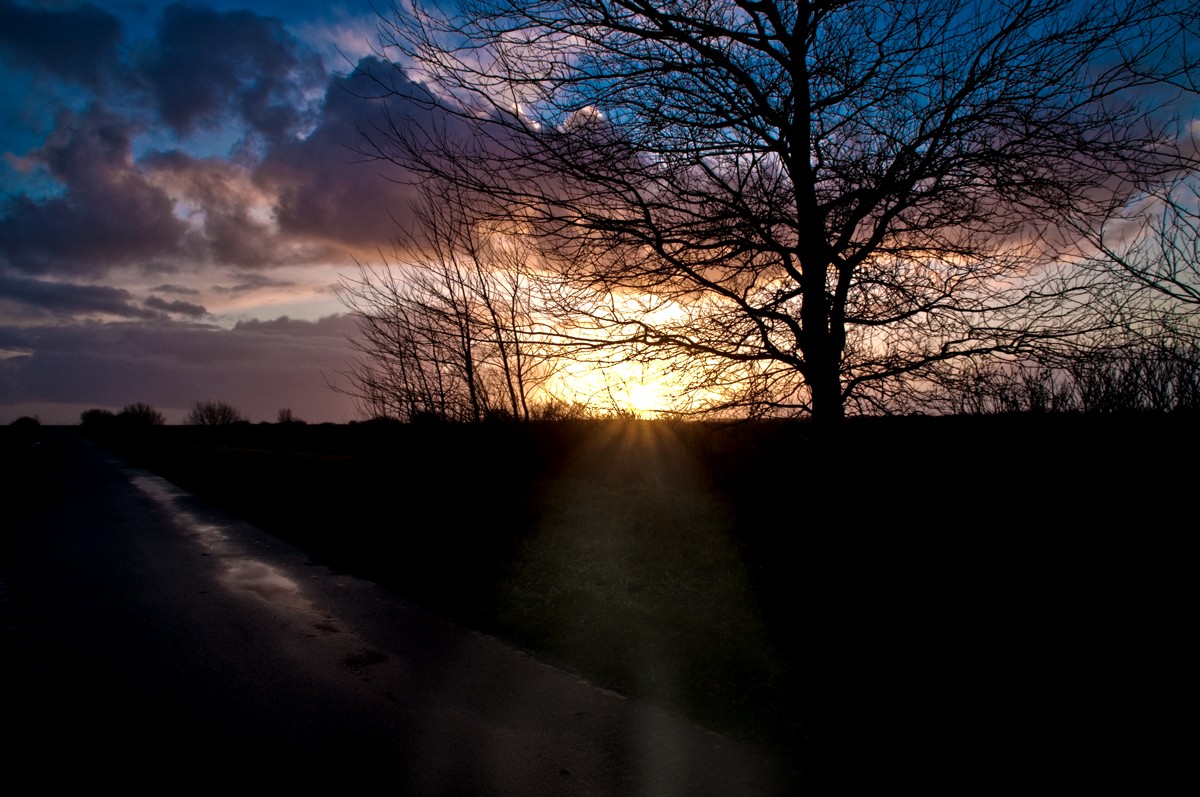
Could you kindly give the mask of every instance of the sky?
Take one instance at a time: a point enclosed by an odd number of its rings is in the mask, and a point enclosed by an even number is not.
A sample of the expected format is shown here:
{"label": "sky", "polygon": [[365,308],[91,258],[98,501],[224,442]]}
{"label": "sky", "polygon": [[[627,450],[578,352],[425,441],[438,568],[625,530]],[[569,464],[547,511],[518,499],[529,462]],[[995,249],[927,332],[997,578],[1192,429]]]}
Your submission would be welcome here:
{"label": "sky", "polygon": [[367,73],[400,82],[407,79],[375,55],[378,9],[387,10],[388,0],[197,0],[183,4],[133,0],[0,0],[0,425],[30,414],[49,424],[75,424],[84,410],[150,403],[177,424],[196,401],[219,400],[231,404],[253,421],[273,421],[282,408],[309,422],[345,422],[360,417],[354,401],[344,394],[355,326],[335,292],[339,278],[357,276],[360,264],[379,264],[392,248],[413,192],[394,167],[356,152],[362,133],[383,119],[383,103]]}
{"label": "sky", "polygon": [[345,422],[359,417],[353,401],[336,389],[353,353],[347,339],[355,330],[334,290],[340,277],[356,275],[359,263],[379,263],[396,236],[411,190],[389,179],[387,167],[354,151],[362,130],[380,121],[380,102],[362,98],[369,86],[356,71],[389,69],[372,54],[378,18],[369,1],[207,0],[184,4],[115,0],[40,2],[0,0],[0,424],[29,414],[48,424],[76,424],[85,409],[150,403],[176,424],[197,400],[228,401],[252,421],[273,421],[284,407],[308,422]]}

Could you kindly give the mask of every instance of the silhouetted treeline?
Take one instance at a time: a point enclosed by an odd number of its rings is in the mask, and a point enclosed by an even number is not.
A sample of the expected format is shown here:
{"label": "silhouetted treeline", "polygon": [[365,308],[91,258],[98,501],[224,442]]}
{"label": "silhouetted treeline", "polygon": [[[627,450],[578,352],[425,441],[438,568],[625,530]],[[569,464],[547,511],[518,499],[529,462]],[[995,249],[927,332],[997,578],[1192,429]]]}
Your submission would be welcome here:
{"label": "silhouetted treeline", "polygon": [[1096,414],[1197,412],[1200,408],[1200,347],[1193,343],[1082,352],[1041,362],[979,362],[956,372],[942,383],[940,392],[931,393],[923,409],[951,414],[1037,413],[1073,413]]}
{"label": "silhouetted treeline", "polygon": [[149,404],[138,402],[126,406],[117,413],[98,408],[90,409],[83,412],[80,419],[81,425],[88,430],[128,430],[164,425],[165,419],[162,413]]}

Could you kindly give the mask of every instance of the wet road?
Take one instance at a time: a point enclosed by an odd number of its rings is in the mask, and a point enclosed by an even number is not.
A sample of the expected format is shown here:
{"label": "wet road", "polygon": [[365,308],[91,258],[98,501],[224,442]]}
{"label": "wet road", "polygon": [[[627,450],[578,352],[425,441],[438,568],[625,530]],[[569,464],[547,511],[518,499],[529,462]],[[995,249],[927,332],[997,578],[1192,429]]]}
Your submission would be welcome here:
{"label": "wet road", "polygon": [[9,776],[52,787],[111,785],[122,788],[390,788],[403,795],[785,795],[798,793],[794,776],[758,751],[587,683],[490,638],[450,625],[361,580],[312,564],[301,552],[246,524],[221,514],[146,472],[132,469],[66,432],[50,432],[43,445],[4,451],[12,470],[0,558],[0,652],[3,656],[4,731],[13,739],[3,751]]}

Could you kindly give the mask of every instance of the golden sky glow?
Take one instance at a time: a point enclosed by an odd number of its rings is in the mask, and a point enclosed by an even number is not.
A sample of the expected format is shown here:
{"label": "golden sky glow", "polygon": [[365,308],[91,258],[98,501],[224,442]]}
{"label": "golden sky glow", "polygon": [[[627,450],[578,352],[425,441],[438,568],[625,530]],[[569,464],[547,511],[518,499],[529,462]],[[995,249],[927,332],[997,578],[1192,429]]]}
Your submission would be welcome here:
{"label": "golden sky glow", "polygon": [[651,418],[672,408],[674,395],[679,391],[679,385],[650,365],[629,361],[611,362],[586,362],[568,363],[551,378],[546,387],[549,393],[564,401],[586,405],[597,411],[633,412],[640,417]]}

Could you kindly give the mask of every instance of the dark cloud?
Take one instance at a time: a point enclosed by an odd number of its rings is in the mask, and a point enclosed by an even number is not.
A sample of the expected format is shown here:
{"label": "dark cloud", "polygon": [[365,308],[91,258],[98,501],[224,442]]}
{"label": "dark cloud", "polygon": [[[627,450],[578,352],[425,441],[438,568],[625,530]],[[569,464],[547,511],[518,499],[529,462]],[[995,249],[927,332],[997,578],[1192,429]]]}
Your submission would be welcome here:
{"label": "dark cloud", "polygon": [[200,291],[196,289],[173,284],[165,283],[151,288],[150,290],[156,293],[163,293],[179,295],[189,295],[194,296],[200,294]]}
{"label": "dark cloud", "polygon": [[352,74],[334,79],[326,95],[319,124],[306,139],[283,142],[268,154],[254,175],[258,182],[277,196],[276,218],[282,231],[297,236],[313,237],[360,252],[390,249],[397,242],[415,204],[422,201],[419,176],[407,171],[397,162],[404,158],[397,138],[411,137],[413,143],[427,137],[430,143],[475,151],[482,156],[493,150],[498,163],[511,156],[512,141],[506,141],[504,128],[499,124],[482,135],[465,120],[466,113],[450,112],[423,86],[410,80],[401,69],[372,55],[360,60]]}
{"label": "dark cloud", "polygon": [[0,52],[11,57],[11,61],[16,67],[94,88],[100,86],[117,65],[119,44],[122,36],[122,26],[117,18],[89,3],[77,8],[55,10],[29,7],[5,0],[0,0]]}
{"label": "dark cloud", "polygon": [[[26,354],[0,360],[0,407],[32,404],[116,407],[142,400],[168,412],[168,419],[177,423],[194,401],[213,398],[230,402],[254,420],[273,420],[280,408],[287,407],[309,421],[346,421],[356,417],[351,399],[327,387],[337,381],[351,354],[345,335],[354,329],[353,319],[338,315],[312,322],[290,321],[272,333],[254,327],[226,330],[203,324],[166,322],[85,324],[39,327],[0,327],[0,350]],[[78,408],[71,418],[50,422],[76,422]]]}
{"label": "dark cloud", "polygon": [[[397,238],[396,216],[403,217],[415,195],[414,187],[383,176],[398,177],[393,166],[389,175],[388,165],[365,156],[359,149],[364,146],[363,133],[385,124],[387,113],[399,124],[432,124],[428,114],[405,99],[422,91],[392,67],[374,58],[362,59],[355,74],[334,80],[327,91],[319,124],[306,139],[281,143],[270,152],[256,174],[257,181],[277,195],[276,218],[282,230],[297,235],[315,237],[362,250],[389,244]],[[387,81],[397,96],[385,97],[377,79]]]}
{"label": "dark cloud", "polygon": [[153,46],[143,55],[140,72],[147,82],[162,120],[177,133],[187,135],[198,129],[219,127],[232,113],[244,120],[252,130],[274,140],[302,132],[309,124],[310,93],[321,86],[327,77],[319,58],[288,33],[279,19],[262,17],[248,10],[220,12],[204,7],[175,4],[165,8]]}
{"label": "dark cloud", "polygon": [[143,319],[157,318],[161,315],[156,308],[147,309],[134,303],[132,295],[126,290],[106,286],[69,284],[0,275],[0,306],[8,306],[5,316],[29,318],[43,316],[71,317],[83,315],[108,315],[122,318]]}
{"label": "dark cloud", "polygon": [[201,317],[209,314],[203,306],[181,300],[167,301],[155,296],[151,296],[144,302],[144,306],[151,309],[174,315],[181,315],[191,317]]}
{"label": "dark cloud", "polygon": [[236,273],[231,275],[237,282],[233,285],[215,285],[211,286],[215,292],[231,294],[240,294],[270,288],[279,288],[292,287],[296,284],[291,281],[275,279],[258,273]]}
{"label": "dark cloud", "polygon": [[324,317],[315,322],[289,318],[284,316],[268,320],[253,319],[238,321],[234,328],[234,332],[247,333],[296,336],[300,337],[321,336],[332,336],[347,337],[357,333],[357,322],[350,315],[338,314]]}
{"label": "dark cloud", "polygon": [[131,161],[131,140],[137,129],[131,121],[98,105],[90,105],[83,113],[61,112],[55,129],[43,147],[31,154],[65,187],[63,195],[40,201],[22,195],[12,201],[0,223],[0,256],[10,267],[28,274],[102,274],[114,266],[138,264],[174,251],[182,244],[187,225],[173,215],[174,203],[164,191],[150,183]]}
{"label": "dark cloud", "polygon": [[[264,150],[265,161],[198,156],[180,149],[150,151],[134,159],[133,139],[153,129],[96,101],[81,111],[62,110],[47,141],[21,158],[25,169],[37,169],[58,185],[57,193],[15,196],[0,211],[0,268],[31,275],[103,275],[115,267],[136,266],[148,272],[170,272],[212,264],[248,269],[346,259],[347,251],[372,252],[393,242],[397,232],[395,218],[406,215],[414,187],[380,176],[381,164],[355,151],[361,132],[382,124],[386,113],[406,124],[434,126],[429,114],[407,98],[422,91],[388,64],[368,57],[354,74],[329,83],[318,124],[306,137],[282,136]],[[163,110],[181,128],[227,120],[244,102],[257,108],[276,101],[298,115],[306,103],[296,92],[307,95],[293,73],[309,64],[278,21],[243,12],[218,13],[205,9],[171,6],[163,16],[160,41],[151,50],[152,84],[159,93],[167,87],[167,67],[194,50],[208,53],[188,68],[204,73],[179,88],[181,106]],[[299,124],[299,115],[278,127],[263,118],[254,123],[262,130],[280,133]],[[239,292],[269,286],[244,280],[226,291]],[[242,21],[247,28],[218,46],[221,35]],[[392,91],[384,93],[376,81],[386,82]],[[264,42],[262,53],[251,45]]]}

